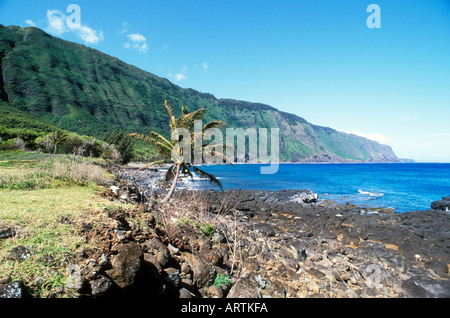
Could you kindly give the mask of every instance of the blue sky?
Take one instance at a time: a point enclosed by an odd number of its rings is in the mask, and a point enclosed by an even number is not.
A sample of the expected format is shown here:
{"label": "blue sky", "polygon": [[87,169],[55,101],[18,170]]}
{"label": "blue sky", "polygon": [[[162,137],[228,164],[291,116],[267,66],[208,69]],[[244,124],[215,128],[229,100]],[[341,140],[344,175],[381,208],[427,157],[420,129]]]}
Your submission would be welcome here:
{"label": "blue sky", "polygon": [[[312,123],[365,136],[390,145],[399,157],[431,162],[450,162],[450,0],[413,1],[344,0],[157,0],[139,1],[63,0],[43,1],[21,0],[0,0],[0,23],[4,25],[36,26],[58,37],[87,45],[169,80],[180,86],[214,94],[217,98],[231,98],[269,104],[281,110],[299,115]],[[67,12],[69,4],[77,4],[81,10],[81,28],[74,30],[68,27],[66,21],[73,11]],[[381,28],[368,28],[366,21],[371,13],[365,11],[372,2],[380,7]]]}

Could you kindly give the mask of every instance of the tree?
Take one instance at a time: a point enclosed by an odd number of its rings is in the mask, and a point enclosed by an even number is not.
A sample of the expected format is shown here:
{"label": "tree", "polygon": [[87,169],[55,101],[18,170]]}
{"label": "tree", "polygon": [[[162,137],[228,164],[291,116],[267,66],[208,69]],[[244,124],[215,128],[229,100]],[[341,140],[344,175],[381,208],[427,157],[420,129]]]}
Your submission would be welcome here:
{"label": "tree", "polygon": [[[221,121],[210,121],[202,127],[201,132],[194,132],[194,124],[196,120],[202,120],[207,110],[203,108],[190,113],[187,107],[183,106],[180,117],[176,118],[170,105],[165,100],[165,106],[168,113],[170,121],[169,123],[171,135],[178,129],[184,129],[189,131],[190,137],[189,143],[191,148],[190,155],[183,153],[185,148],[179,145],[182,141],[181,136],[177,139],[169,141],[163,136],[151,130],[149,135],[134,133],[129,135],[138,140],[155,145],[158,153],[165,159],[149,163],[136,171],[154,164],[166,162],[170,160],[173,164],[168,169],[164,177],[168,183],[172,179],[172,184],[167,194],[162,202],[167,202],[172,196],[176,188],[180,173],[187,175],[193,178],[192,171],[198,173],[201,178],[205,178],[218,186],[223,190],[221,182],[212,175],[195,166],[193,158],[199,151],[202,152],[208,147],[212,145],[205,146],[202,141],[200,149],[194,148],[195,141],[201,140],[206,130],[212,128],[219,128],[228,125]],[[215,154],[223,157],[227,163],[233,163],[221,152],[216,150]],[[213,145],[218,146],[219,144]]]}
{"label": "tree", "polygon": [[52,146],[54,150],[53,154],[54,153],[55,155],[57,151],[57,147],[65,141],[68,137],[68,136],[65,132],[61,131],[55,131],[51,133],[50,133],[46,136],[47,140]]}
{"label": "tree", "polygon": [[119,132],[113,131],[104,135],[103,140],[109,144],[114,145],[117,150],[120,154],[121,158],[123,164],[127,164],[133,159],[134,145],[132,139],[124,132]]}

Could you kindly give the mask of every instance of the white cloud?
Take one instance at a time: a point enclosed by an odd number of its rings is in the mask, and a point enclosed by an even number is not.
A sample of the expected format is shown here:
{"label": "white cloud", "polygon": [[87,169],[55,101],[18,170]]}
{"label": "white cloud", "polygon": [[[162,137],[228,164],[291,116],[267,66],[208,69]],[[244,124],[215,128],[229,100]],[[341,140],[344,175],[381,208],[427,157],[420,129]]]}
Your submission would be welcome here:
{"label": "white cloud", "polygon": [[381,144],[384,144],[389,145],[392,139],[381,134],[373,133],[366,133],[358,131],[343,131],[346,133],[355,135],[369,139],[377,142]]}
{"label": "white cloud", "polygon": [[28,19],[24,22],[30,26],[34,26],[33,27],[37,25],[32,21],[33,20]]}
{"label": "white cloud", "polygon": [[90,28],[82,25],[78,30],[77,32],[80,37],[87,43],[92,44],[96,44],[100,41],[104,41],[103,32],[101,31],[97,31]]}
{"label": "white cloud", "polygon": [[186,74],[187,70],[187,67],[185,66],[184,65],[181,72],[174,75],[175,81],[177,82],[182,80],[186,80],[188,78]]}
{"label": "white cloud", "polygon": [[183,73],[179,73],[175,74],[175,81],[177,81],[177,82],[182,80],[186,80],[187,78],[186,74],[182,72]]}
{"label": "white cloud", "polygon": [[132,42],[131,45],[129,41],[124,43],[124,47],[130,49],[135,49],[141,54],[146,54],[148,50],[148,46],[146,38],[144,35],[137,33],[133,33],[135,34],[129,34],[125,36]]}
{"label": "white cloud", "polygon": [[203,62],[201,65],[203,70],[208,70],[209,67],[207,62]]}
{"label": "white cloud", "polygon": [[130,34],[126,36],[133,42],[139,43],[144,42],[146,41],[146,37],[138,33],[134,33],[136,34]]}
{"label": "white cloud", "polygon": [[61,11],[57,10],[47,10],[47,19],[48,25],[46,29],[45,30],[50,33],[57,35],[61,35],[69,31],[66,25],[67,18]]}
{"label": "white cloud", "polygon": [[141,45],[136,47],[139,52],[139,53],[143,53],[143,54],[147,53],[148,49],[148,47],[147,43],[145,43]]}
{"label": "white cloud", "polygon": [[128,24],[127,22],[123,22],[122,24],[122,28],[118,31],[118,33],[123,34],[127,33],[128,31]]}
{"label": "white cloud", "polygon": [[47,21],[48,25],[45,29],[46,31],[55,35],[61,35],[65,33],[70,32],[77,34],[85,43],[90,44],[96,44],[99,42],[104,40],[103,33],[102,31],[95,30],[91,28],[86,25],[81,25],[74,27],[67,27],[67,16],[59,10],[47,10]]}
{"label": "white cloud", "polygon": [[139,53],[143,54],[147,53],[148,49],[148,44],[146,43],[141,44],[137,43],[130,44],[129,42],[125,42],[124,45],[125,48],[130,49],[136,49]]}

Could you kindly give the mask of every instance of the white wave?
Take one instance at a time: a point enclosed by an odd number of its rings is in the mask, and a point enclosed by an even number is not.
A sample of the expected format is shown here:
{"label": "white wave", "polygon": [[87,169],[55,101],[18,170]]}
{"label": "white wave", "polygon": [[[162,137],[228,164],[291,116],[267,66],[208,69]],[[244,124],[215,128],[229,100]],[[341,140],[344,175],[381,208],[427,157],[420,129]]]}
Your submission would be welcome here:
{"label": "white wave", "polygon": [[380,197],[385,195],[382,193],[374,193],[367,191],[359,190],[357,191],[361,194],[368,195],[372,197]]}

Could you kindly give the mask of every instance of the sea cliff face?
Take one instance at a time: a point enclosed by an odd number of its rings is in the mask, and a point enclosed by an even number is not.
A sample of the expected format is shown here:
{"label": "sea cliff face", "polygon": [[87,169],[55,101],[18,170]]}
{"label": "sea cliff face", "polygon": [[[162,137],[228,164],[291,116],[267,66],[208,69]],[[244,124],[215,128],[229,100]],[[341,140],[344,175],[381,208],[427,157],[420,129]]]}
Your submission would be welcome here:
{"label": "sea cliff face", "polygon": [[210,94],[202,93],[192,89],[183,89],[165,79],[139,69],[115,58],[93,49],[53,37],[35,27],[21,28],[13,26],[5,27],[0,24],[0,99],[38,116],[44,121],[77,133],[99,137],[111,130],[146,133],[152,130],[168,135],[167,114],[164,108],[164,100],[168,100],[177,112],[182,105],[186,105],[192,110],[199,108],[207,108],[208,112],[205,120],[221,120],[226,122],[230,128],[280,128],[280,160],[286,162],[400,162],[390,147],[364,138],[311,124],[301,117],[280,111],[272,106],[230,99],[218,99]]}

